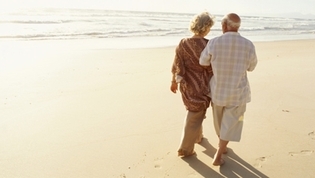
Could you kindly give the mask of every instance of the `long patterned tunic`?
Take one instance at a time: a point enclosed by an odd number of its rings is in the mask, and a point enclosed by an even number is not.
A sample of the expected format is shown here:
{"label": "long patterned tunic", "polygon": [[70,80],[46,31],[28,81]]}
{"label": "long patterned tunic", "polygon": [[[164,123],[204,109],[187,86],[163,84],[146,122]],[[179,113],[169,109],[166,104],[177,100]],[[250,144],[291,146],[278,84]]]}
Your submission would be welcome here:
{"label": "long patterned tunic", "polygon": [[176,49],[176,52],[172,68],[172,72],[175,77],[180,79],[180,91],[182,95],[182,99],[185,106],[187,110],[195,112],[204,110],[208,108],[211,100],[209,96],[210,90],[209,86],[209,82],[212,76],[212,71],[211,66],[207,67],[204,67],[199,64],[199,58],[202,51],[205,47],[208,41],[207,39],[203,38],[183,38],[180,42]]}

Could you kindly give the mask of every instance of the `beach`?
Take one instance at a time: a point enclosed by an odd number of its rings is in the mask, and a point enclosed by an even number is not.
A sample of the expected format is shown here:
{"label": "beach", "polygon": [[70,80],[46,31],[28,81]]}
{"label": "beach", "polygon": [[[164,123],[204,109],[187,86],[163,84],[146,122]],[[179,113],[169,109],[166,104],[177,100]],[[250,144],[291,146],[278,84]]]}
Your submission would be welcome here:
{"label": "beach", "polygon": [[241,143],[230,142],[228,155],[224,155],[225,165],[218,167],[211,164],[218,142],[212,122],[212,113],[210,107],[203,125],[204,137],[202,143],[195,146],[196,156],[181,158],[176,156],[186,112],[179,93],[173,94],[169,89],[171,81],[171,67],[175,52],[175,46],[128,49],[103,49],[102,44],[87,40],[70,40],[66,42],[52,40],[1,42],[0,77],[0,178],[41,178],[45,177],[72,178],[98,178],[102,177],[125,178],[157,178],[168,177],[172,178],[231,177],[288,177],[315,177],[315,120],[313,115],[315,110],[315,82],[313,78],[315,74],[315,39],[310,40],[295,40],[255,42],[258,59],[258,65],[253,72],[248,73],[252,94],[252,100],[247,106]]}

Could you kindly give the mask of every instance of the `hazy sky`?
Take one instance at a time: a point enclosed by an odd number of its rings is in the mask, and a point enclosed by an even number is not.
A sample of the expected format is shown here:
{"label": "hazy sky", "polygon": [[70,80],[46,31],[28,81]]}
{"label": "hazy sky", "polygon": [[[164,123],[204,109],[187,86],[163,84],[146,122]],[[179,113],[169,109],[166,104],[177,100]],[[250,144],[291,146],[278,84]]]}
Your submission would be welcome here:
{"label": "hazy sky", "polygon": [[11,9],[15,7],[21,8],[26,7],[52,7],[75,8],[91,8],[102,9],[125,10],[155,11],[168,12],[190,12],[194,13],[206,10],[214,14],[224,14],[230,12],[234,12],[245,15],[268,14],[298,13],[315,15],[315,0],[228,0],[158,0],[1,0],[1,5],[0,9]]}

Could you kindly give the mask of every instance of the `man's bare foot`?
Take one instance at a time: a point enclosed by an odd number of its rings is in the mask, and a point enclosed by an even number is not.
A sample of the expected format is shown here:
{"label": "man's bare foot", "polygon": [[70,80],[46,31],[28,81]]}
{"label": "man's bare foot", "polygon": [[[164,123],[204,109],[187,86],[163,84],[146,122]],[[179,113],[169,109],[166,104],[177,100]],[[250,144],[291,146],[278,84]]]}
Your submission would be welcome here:
{"label": "man's bare foot", "polygon": [[220,166],[224,164],[225,162],[222,158],[222,154],[226,154],[227,152],[227,145],[229,141],[227,141],[220,139],[219,143],[218,148],[214,156],[214,158],[213,162],[212,162],[214,166]]}
{"label": "man's bare foot", "polygon": [[212,163],[214,166],[220,166],[224,164],[225,162],[222,158],[222,153],[223,155],[226,150],[227,150],[226,146],[225,148],[219,148],[215,154],[213,159],[214,159]]}
{"label": "man's bare foot", "polygon": [[223,154],[227,154],[228,153],[228,149],[226,147],[225,150],[224,149]]}
{"label": "man's bare foot", "polygon": [[[227,146],[222,153],[223,154],[227,154],[228,152]],[[219,145],[218,144],[218,146],[219,146]]]}
{"label": "man's bare foot", "polygon": [[224,164],[225,162],[221,157],[220,160],[216,161],[214,160],[212,164],[215,166],[220,166]]}
{"label": "man's bare foot", "polygon": [[200,138],[197,140],[196,141],[197,144],[200,144],[202,142],[203,138],[202,136],[201,138]]}

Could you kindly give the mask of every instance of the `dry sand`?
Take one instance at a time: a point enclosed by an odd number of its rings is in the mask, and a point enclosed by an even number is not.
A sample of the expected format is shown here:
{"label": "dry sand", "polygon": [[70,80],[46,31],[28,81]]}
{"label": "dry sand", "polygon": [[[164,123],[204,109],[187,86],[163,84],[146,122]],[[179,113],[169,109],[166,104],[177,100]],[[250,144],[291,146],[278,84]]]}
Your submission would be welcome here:
{"label": "dry sand", "polygon": [[205,140],[195,148],[198,155],[184,159],[177,157],[177,150],[186,113],[179,93],[174,94],[169,91],[171,76],[170,70],[174,55],[174,47],[143,49],[130,49],[108,50],[101,47],[86,48],[87,44],[83,47],[77,48],[81,44],[75,43],[70,47],[61,42],[23,42],[1,43],[0,74],[0,178],[105,178],[157,178],[168,177],[172,178],[227,177],[315,177],[315,150],[315,40],[299,40],[301,41],[255,42],[259,62],[255,71],[249,74],[252,91],[252,102],[248,104],[241,143],[229,143],[229,153],[224,157],[226,164],[220,168],[211,165],[217,141],[212,123],[212,112],[208,110],[207,118],[204,123]]}

